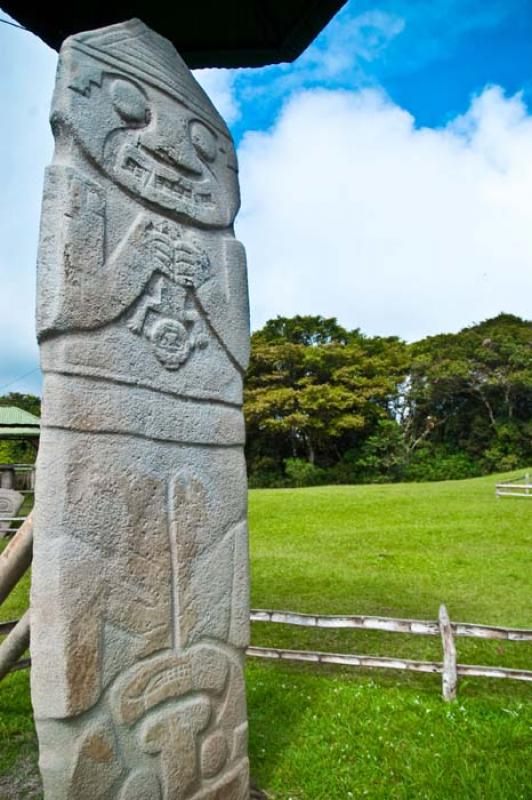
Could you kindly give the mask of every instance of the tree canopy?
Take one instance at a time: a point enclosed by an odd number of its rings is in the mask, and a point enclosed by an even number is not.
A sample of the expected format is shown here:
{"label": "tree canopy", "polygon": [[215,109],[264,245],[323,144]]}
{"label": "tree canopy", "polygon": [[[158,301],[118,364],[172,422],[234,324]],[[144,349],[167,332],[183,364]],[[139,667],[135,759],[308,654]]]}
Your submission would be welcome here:
{"label": "tree canopy", "polygon": [[510,469],[532,461],[532,323],[508,314],[504,314],[453,334],[440,334],[409,345],[396,337],[368,337],[358,329],[346,330],[335,319],[316,316],[277,317],[252,335],[252,355],[245,388],[245,411],[248,435],[247,454],[251,482],[260,485],[326,481],[347,482],[464,477],[500,469]]}

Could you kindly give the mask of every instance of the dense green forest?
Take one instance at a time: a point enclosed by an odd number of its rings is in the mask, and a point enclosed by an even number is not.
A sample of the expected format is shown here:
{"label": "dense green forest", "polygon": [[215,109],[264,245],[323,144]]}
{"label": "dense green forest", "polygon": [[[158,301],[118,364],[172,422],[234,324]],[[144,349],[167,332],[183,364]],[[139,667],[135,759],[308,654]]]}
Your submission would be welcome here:
{"label": "dense green forest", "polygon": [[396,337],[367,337],[358,329],[348,331],[332,319],[299,316],[272,320],[252,335],[252,355],[245,388],[245,409],[248,437],[247,452],[250,483],[254,486],[308,485],[322,483],[354,483],[462,478],[521,467],[532,462],[532,323],[506,313],[453,334],[440,334],[409,344]]}
{"label": "dense green forest", "polygon": [[[346,330],[336,320],[310,316],[277,317],[252,335],[252,354],[245,387],[248,469],[251,486],[296,486],[326,483],[359,483],[460,478],[515,469],[532,463],[532,323],[506,313],[455,333],[432,336],[409,345],[397,337],[369,337],[358,329]],[[35,396],[12,393],[0,398],[0,404],[16,405],[38,415],[40,402]],[[26,461],[33,456],[24,446],[0,441],[0,460]]]}

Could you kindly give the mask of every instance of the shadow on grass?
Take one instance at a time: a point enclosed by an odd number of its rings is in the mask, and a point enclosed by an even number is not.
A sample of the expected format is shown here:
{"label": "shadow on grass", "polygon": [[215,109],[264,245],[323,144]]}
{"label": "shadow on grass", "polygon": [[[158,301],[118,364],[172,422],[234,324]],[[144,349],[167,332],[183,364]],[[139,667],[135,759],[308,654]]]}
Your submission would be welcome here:
{"label": "shadow on grass", "polygon": [[0,800],[40,800],[42,793],[41,783],[38,768],[38,750],[32,712],[29,684],[29,670],[23,670],[6,676],[0,685]]}
{"label": "shadow on grass", "polygon": [[38,755],[37,740],[27,744],[17,760],[5,774],[0,776],[0,800],[43,800],[42,785],[38,767]]}
{"label": "shadow on grass", "polygon": [[[249,751],[252,779],[259,786],[269,786],[283,754],[288,749],[293,749],[305,737],[306,719],[313,708],[320,708],[320,688],[313,680],[305,684],[304,693],[299,683],[294,682],[294,677],[305,673],[298,665],[284,664],[282,673],[276,675],[276,665],[263,662],[257,663],[247,662],[248,712],[250,727],[250,738]],[[298,796],[296,788],[294,799]]]}

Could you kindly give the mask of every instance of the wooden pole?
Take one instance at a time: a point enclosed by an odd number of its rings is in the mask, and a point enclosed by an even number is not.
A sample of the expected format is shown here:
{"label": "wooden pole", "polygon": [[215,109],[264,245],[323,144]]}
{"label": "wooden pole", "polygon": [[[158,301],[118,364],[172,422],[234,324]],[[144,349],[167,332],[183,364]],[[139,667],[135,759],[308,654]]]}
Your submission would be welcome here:
{"label": "wooden pole", "polygon": [[439,624],[443,647],[442,693],[444,700],[448,702],[456,699],[458,679],[456,657],[456,649],[450,619],[445,605],[441,604],[439,611]]}
{"label": "wooden pole", "polygon": [[0,680],[15,666],[20,658],[29,646],[30,638],[30,613],[28,610],[0,645]]}
{"label": "wooden pole", "polygon": [[31,564],[33,547],[33,528],[32,515],[30,514],[21,526],[9,544],[0,556],[0,604],[3,602]]}

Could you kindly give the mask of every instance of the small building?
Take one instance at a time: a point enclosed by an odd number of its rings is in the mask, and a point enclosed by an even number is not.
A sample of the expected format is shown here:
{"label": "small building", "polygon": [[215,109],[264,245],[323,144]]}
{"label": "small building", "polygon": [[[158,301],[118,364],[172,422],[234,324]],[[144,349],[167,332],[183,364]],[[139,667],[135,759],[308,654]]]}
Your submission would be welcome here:
{"label": "small building", "polygon": [[[34,415],[24,410],[14,406],[0,406],[0,444],[4,441],[27,443],[33,452],[33,454],[37,452],[40,433],[40,419]],[[0,463],[0,487],[7,489],[19,488],[31,491],[34,486],[34,465],[30,463]],[[0,461],[4,460],[0,456]]]}

